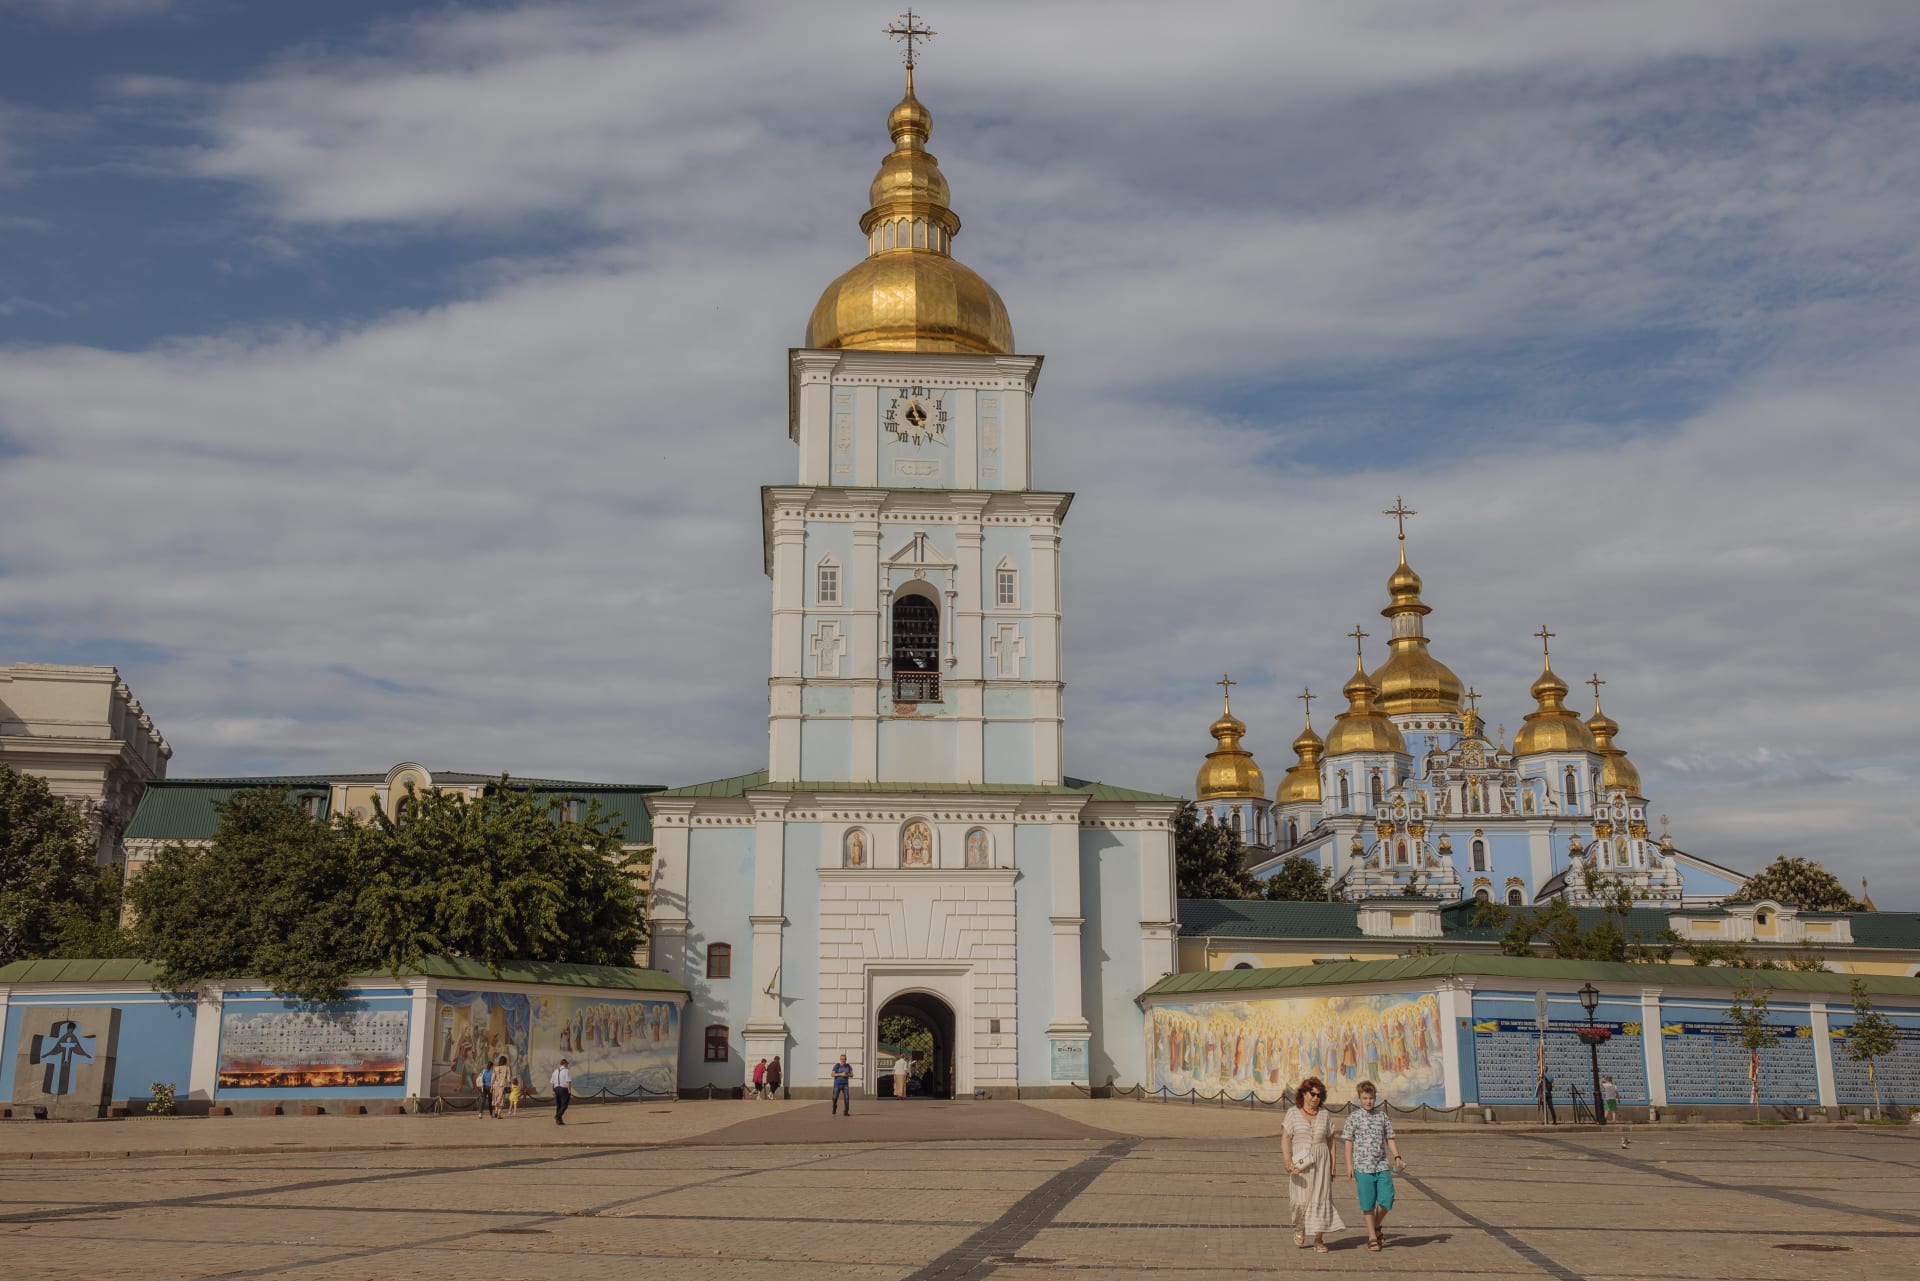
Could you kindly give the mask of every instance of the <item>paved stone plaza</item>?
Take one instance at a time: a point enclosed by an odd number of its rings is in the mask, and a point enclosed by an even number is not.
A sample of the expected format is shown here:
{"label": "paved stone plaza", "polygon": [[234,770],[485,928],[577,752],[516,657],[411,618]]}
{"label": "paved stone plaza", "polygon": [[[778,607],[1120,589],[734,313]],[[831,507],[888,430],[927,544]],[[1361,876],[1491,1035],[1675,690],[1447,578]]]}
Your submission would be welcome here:
{"label": "paved stone plaza", "polygon": [[1369,1255],[1348,1188],[1341,1208],[1351,1227],[1325,1256],[1292,1248],[1272,1113],[1131,1103],[865,1105],[850,1122],[825,1117],[825,1104],[695,1103],[578,1108],[565,1131],[536,1114],[497,1123],[468,1117],[251,1119],[0,1125],[0,1275],[9,1278],[493,1278],[807,1280],[815,1278],[1240,1278],[1284,1272],[1388,1272],[1429,1277],[1664,1278],[1920,1277],[1920,1134],[1910,1129],[1722,1126],[1634,1130],[1624,1151],[1618,1133],[1402,1126],[1410,1167],[1382,1254]]}

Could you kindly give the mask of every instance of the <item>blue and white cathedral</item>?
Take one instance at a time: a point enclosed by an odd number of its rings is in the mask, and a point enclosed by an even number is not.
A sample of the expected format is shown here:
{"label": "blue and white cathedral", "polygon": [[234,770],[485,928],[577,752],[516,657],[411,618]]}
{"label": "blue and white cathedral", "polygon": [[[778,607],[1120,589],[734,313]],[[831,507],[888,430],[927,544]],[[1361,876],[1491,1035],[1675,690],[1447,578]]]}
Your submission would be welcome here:
{"label": "blue and white cathedral", "polygon": [[1289,856],[1310,858],[1325,870],[1336,893],[1353,900],[1412,892],[1445,899],[1477,899],[1517,906],[1556,897],[1581,906],[1607,901],[1612,886],[1624,886],[1638,904],[1716,903],[1739,887],[1740,875],[1678,850],[1669,836],[1650,834],[1649,803],[1638,771],[1615,740],[1620,728],[1602,709],[1596,673],[1594,712],[1584,720],[1567,706],[1568,684],[1552,669],[1548,632],[1542,628],[1543,670],[1528,692],[1536,704],[1511,742],[1487,734],[1477,709],[1478,696],[1429,651],[1421,578],[1406,562],[1403,503],[1395,503],[1401,526],[1399,562],[1387,581],[1387,659],[1369,673],[1361,648],[1367,633],[1355,628],[1356,667],[1341,690],[1346,703],[1323,740],[1308,721],[1292,745],[1297,758],[1268,798],[1260,768],[1242,742],[1247,728],[1227,706],[1209,730],[1217,742],[1196,778],[1196,803],[1203,820],[1234,827],[1248,847],[1247,870],[1257,878],[1272,874]]}

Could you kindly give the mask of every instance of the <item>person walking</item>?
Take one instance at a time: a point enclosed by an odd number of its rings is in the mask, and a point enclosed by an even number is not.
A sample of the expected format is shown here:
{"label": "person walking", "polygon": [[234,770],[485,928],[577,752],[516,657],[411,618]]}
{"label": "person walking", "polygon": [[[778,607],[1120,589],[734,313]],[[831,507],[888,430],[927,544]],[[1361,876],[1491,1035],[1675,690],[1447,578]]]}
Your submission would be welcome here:
{"label": "person walking", "polygon": [[778,1099],[782,1077],[781,1056],[775,1055],[768,1065],[765,1076],[767,1094],[770,1099]]}
{"label": "person walking", "polygon": [[752,1097],[757,1100],[761,1100],[766,1097],[765,1088],[767,1072],[767,1060],[763,1058],[755,1066],[752,1073]]}
{"label": "person walking", "polygon": [[1368,1250],[1378,1252],[1384,1245],[1383,1221],[1394,1204],[1394,1188],[1389,1153],[1393,1163],[1402,1162],[1391,1120],[1385,1107],[1377,1105],[1377,1090],[1372,1081],[1363,1081],[1356,1087],[1357,1105],[1347,1116],[1342,1135],[1345,1147],[1347,1174],[1355,1185],[1359,1206],[1368,1228]]}
{"label": "person walking", "polygon": [[476,1114],[484,1120],[490,1116],[491,1090],[493,1071],[490,1059],[475,1076],[476,1097]]}
{"label": "person walking", "polygon": [[1543,1118],[1550,1124],[1557,1125],[1557,1112],[1554,1101],[1555,1081],[1550,1071],[1546,1071],[1541,1074],[1537,1086],[1537,1102],[1542,1111]]}
{"label": "person walking", "polygon": [[516,1075],[509,1083],[507,1099],[507,1116],[512,1117],[517,1116],[517,1111],[522,1093],[522,1084]]}
{"label": "person walking", "polygon": [[[832,1080],[831,1113],[850,1116],[851,1108],[850,1086],[853,1072],[846,1055],[842,1054],[831,1070]],[[844,1104],[845,1111],[840,1111]]]}
{"label": "person walking", "polygon": [[1295,1229],[1294,1245],[1305,1248],[1311,1235],[1314,1250],[1328,1253],[1323,1234],[1346,1229],[1332,1198],[1332,1174],[1334,1155],[1331,1115],[1325,1110],[1326,1086],[1318,1077],[1308,1077],[1301,1083],[1283,1121],[1282,1155],[1289,1174],[1290,1219]]}
{"label": "person walking", "polygon": [[893,1097],[897,1100],[904,1100],[907,1096],[907,1083],[911,1065],[904,1052],[899,1052],[893,1065]]}
{"label": "person walking", "polygon": [[1618,1088],[1609,1074],[1601,1078],[1600,1091],[1604,1105],[1605,1121],[1610,1124],[1617,1122],[1619,1099]]}
{"label": "person walking", "polygon": [[508,1087],[512,1074],[508,1068],[508,1058],[504,1055],[500,1055],[494,1069],[491,1085],[491,1104],[493,1116],[497,1119],[503,1118],[505,1114]]}
{"label": "person walking", "polygon": [[563,1057],[550,1076],[550,1083],[555,1099],[555,1120],[557,1125],[564,1125],[564,1115],[570,1105],[572,1080],[568,1060]]}

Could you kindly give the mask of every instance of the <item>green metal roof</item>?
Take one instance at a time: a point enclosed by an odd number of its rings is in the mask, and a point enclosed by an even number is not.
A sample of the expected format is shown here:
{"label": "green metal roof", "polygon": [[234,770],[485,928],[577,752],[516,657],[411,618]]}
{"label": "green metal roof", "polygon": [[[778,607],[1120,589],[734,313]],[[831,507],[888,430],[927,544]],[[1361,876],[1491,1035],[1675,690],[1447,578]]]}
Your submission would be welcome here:
{"label": "green metal roof", "polygon": [[[373,974],[355,977],[377,981],[385,978],[417,976],[485,982],[507,982],[675,993],[686,993],[688,989],[663,971],[630,967],[602,966],[533,961],[506,961],[495,972],[475,958],[427,957],[420,965],[403,969],[399,975]],[[128,958],[76,960],[46,959],[17,961],[0,967],[0,984],[74,982],[79,983],[152,982],[159,970],[152,962]]]}
{"label": "green metal roof", "polygon": [[[154,780],[147,785],[125,835],[127,839],[209,840],[218,828],[217,805],[241,791],[282,787],[297,796],[307,792],[328,792],[335,784],[364,785],[383,783],[388,775],[383,773]],[[651,821],[643,797],[662,790],[658,785],[605,783],[514,777],[510,782],[538,793],[569,796],[598,801],[602,812],[621,820],[626,843],[651,844]],[[428,771],[436,783],[458,786],[495,782],[500,775]]]}
{"label": "green metal roof", "polygon": [[1851,932],[1854,946],[1884,948],[1920,949],[1920,913],[1875,911],[1871,912],[1842,914],[1851,922]]}
{"label": "green metal roof", "polygon": [[1069,777],[1060,785],[1042,785],[998,783],[801,781],[769,782],[769,771],[760,771],[652,793],[656,798],[742,798],[750,791],[799,793],[1030,795],[1084,795],[1095,801],[1132,801],[1177,804],[1180,798]]}
{"label": "green metal roof", "polygon": [[1159,996],[1189,993],[1247,991],[1419,980],[1456,976],[1507,978],[1532,982],[1593,980],[1692,987],[1732,988],[1753,980],[1779,993],[1845,993],[1854,977],[1860,978],[1869,992],[1920,998],[1920,979],[1780,970],[1758,971],[1738,968],[1644,964],[1461,954],[1333,963],[1301,967],[1194,972],[1167,975],[1141,995]]}
{"label": "green metal roof", "polygon": [[1269,939],[1296,938],[1364,938],[1357,919],[1357,905],[1351,902],[1235,900],[1182,898],[1177,905],[1182,937],[1200,936]]}

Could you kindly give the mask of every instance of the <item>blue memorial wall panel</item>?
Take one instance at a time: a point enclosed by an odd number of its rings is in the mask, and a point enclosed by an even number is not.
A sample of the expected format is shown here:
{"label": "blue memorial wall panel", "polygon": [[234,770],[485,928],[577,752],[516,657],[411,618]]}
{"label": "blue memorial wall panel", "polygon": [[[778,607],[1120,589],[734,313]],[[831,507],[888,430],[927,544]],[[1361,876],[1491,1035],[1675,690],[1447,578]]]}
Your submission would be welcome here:
{"label": "blue memorial wall panel", "polygon": [[[1893,1054],[1876,1059],[1873,1066],[1873,1077],[1877,1077],[1881,1105],[1920,1103],[1920,1020],[1895,1018],[1897,1046]],[[1833,1019],[1831,1042],[1837,1102],[1844,1104],[1870,1104],[1874,1102],[1874,1080],[1870,1077],[1867,1063],[1848,1058],[1846,1030],[1852,1023],[1851,1015]]]}
{"label": "blue memorial wall panel", "polygon": [[[1710,1016],[1721,1011],[1669,1007],[1664,1008],[1661,1032],[1669,1102],[1717,1104],[1749,1102],[1751,1054],[1740,1044],[1740,1025]],[[1770,1010],[1768,1024],[1775,1042],[1759,1054],[1760,1101],[1777,1104],[1817,1104],[1816,1046],[1804,1014]]]}
{"label": "blue memorial wall panel", "polygon": [[189,997],[174,997],[149,991],[137,994],[102,994],[79,991],[57,995],[13,995],[7,1010],[3,1053],[0,1057],[0,1102],[12,1098],[17,1051],[23,1037],[46,1033],[41,1009],[76,1007],[119,1008],[121,1016],[112,1094],[115,1099],[149,1099],[153,1083],[173,1084],[181,1099],[189,1094],[193,1038],[197,1003]]}
{"label": "blue memorial wall panel", "polygon": [[[1543,1035],[1536,1026],[1532,996],[1475,996],[1472,1055],[1477,1087],[1476,1097],[1484,1103],[1528,1103],[1535,1102],[1540,1063],[1554,1076],[1557,1103],[1570,1103],[1574,1086],[1584,1098],[1592,1094],[1593,1056],[1577,1032],[1587,1026],[1584,1009],[1559,993],[1549,1003],[1549,1026]],[[1648,1102],[1646,1059],[1640,1004],[1631,1001],[1603,1001],[1596,1010],[1595,1026],[1611,1034],[1598,1051],[1599,1073],[1612,1076],[1624,1103]]]}

